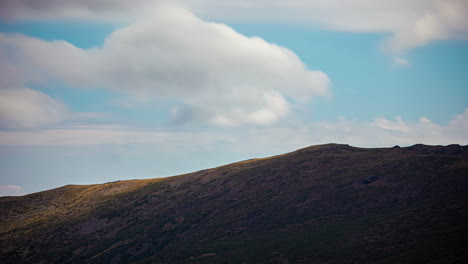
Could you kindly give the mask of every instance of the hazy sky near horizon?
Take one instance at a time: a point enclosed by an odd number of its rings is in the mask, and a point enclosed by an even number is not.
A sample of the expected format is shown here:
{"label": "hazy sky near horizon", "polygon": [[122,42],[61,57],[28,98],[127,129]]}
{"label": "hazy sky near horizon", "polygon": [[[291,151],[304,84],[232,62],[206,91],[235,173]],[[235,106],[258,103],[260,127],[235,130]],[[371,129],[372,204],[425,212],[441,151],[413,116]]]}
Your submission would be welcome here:
{"label": "hazy sky near horizon", "polygon": [[0,195],[19,195],[71,184],[90,184],[119,180],[170,176],[251,158],[275,155],[311,145],[334,142],[363,147],[389,147],[394,145],[431,144],[468,144],[468,0],[308,0],[187,0],[159,1],[99,0],[0,0]]}

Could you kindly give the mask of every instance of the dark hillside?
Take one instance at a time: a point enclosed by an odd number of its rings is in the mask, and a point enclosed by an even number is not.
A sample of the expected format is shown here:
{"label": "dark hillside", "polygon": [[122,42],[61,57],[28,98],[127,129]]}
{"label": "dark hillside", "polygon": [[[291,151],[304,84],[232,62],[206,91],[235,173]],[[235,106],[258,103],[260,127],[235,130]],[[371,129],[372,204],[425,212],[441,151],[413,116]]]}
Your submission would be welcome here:
{"label": "dark hillside", "polygon": [[411,147],[371,149],[357,148],[346,145],[329,144],[310,147],[286,154],[264,159],[254,159],[184,175],[159,179],[123,181],[98,185],[69,186],[21,197],[0,197],[0,263],[468,263],[468,255],[464,246],[468,241],[468,147],[459,145],[441,146],[415,145]]}

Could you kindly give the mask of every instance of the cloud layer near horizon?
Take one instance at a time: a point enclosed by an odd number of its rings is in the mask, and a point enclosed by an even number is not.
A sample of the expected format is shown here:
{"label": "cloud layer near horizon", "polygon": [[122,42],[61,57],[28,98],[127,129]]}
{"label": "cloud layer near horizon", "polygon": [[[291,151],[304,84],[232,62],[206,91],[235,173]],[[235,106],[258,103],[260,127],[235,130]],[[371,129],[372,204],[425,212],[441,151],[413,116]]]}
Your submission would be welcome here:
{"label": "cloud layer near horizon", "polygon": [[237,129],[222,129],[207,131],[178,132],[161,130],[159,131],[139,129],[120,126],[78,126],[62,127],[28,132],[0,131],[0,146],[78,146],[101,145],[157,145],[159,149],[170,151],[184,150],[215,149],[223,146],[231,151],[250,152],[250,153],[270,151],[279,153],[313,144],[320,144],[332,142],[349,144],[362,147],[373,147],[399,145],[412,145],[418,143],[434,145],[444,145],[456,143],[463,144],[468,144],[468,108],[462,113],[456,116],[445,126],[437,125],[425,117],[421,117],[417,122],[406,122],[398,116],[393,120],[380,117],[371,122],[341,119],[334,122],[321,122],[306,124],[298,124],[286,126],[241,128]]}
{"label": "cloud layer near horizon", "polygon": [[[277,45],[269,43],[258,37],[249,38],[238,33],[231,28],[223,24],[204,22],[186,10],[169,7],[159,7],[153,11],[151,16],[144,17],[129,25],[116,30],[106,38],[103,47],[84,50],[64,41],[46,41],[19,34],[0,34],[0,58],[3,62],[0,67],[13,73],[3,83],[21,85],[25,83],[45,83],[58,82],[76,88],[104,88],[120,92],[134,97],[172,100],[178,103],[172,108],[173,118],[178,122],[194,121],[233,126],[247,124],[264,125],[274,123],[289,113],[291,104],[303,104],[315,96],[327,96],[330,79],[323,72],[308,70],[304,64],[292,51]],[[3,117],[8,114],[8,109],[1,109]]]}

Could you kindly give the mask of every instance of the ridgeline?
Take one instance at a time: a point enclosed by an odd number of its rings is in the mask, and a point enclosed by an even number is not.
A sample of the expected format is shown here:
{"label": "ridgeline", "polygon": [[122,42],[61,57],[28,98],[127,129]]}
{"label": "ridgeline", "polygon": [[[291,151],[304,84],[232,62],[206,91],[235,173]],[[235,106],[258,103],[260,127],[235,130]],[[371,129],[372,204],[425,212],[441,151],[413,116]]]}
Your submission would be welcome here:
{"label": "ridgeline", "polygon": [[416,145],[402,148],[398,147],[369,149],[336,144],[327,144],[304,148],[287,154],[261,159],[254,159],[178,176],[146,180],[134,180],[82,186],[72,185],[19,197],[0,197],[0,263],[247,263],[468,263],[468,252],[465,247],[468,241],[468,147],[459,145],[439,146]]}

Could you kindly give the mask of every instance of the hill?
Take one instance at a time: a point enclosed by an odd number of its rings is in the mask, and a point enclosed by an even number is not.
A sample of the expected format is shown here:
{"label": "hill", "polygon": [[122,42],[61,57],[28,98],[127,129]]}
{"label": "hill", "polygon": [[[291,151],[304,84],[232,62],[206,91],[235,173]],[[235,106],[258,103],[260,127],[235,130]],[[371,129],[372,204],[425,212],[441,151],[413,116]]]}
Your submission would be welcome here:
{"label": "hill", "polygon": [[0,263],[468,263],[468,254],[464,246],[468,241],[468,147],[459,145],[441,146],[416,145],[409,147],[367,149],[335,144],[326,144],[301,149],[287,154],[261,159],[254,159],[174,177],[145,180],[134,180],[82,186],[72,185],[20,197],[0,197]]}

